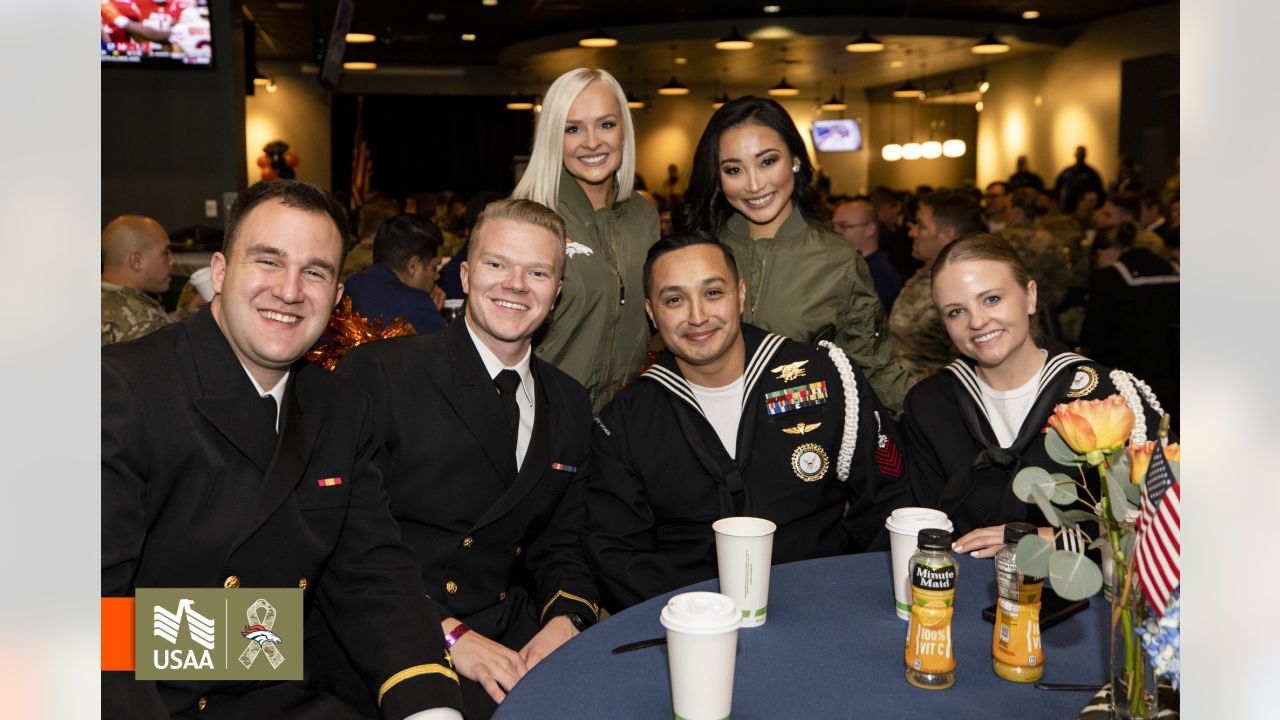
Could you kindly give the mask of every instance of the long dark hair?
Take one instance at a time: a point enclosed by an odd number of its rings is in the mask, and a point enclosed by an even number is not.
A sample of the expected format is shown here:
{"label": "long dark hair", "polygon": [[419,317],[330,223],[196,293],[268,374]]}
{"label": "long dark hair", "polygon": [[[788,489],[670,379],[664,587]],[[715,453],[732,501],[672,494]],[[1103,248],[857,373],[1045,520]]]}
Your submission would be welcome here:
{"label": "long dark hair", "polygon": [[744,95],[725,104],[710,119],[695,150],[689,185],[685,194],[685,202],[674,220],[678,229],[699,229],[718,234],[735,211],[725,198],[720,186],[719,147],[721,136],[730,129],[744,125],[755,124],[772,129],[781,136],[789,152],[800,164],[800,171],[795,174],[795,182],[791,199],[794,208],[812,216],[811,187],[814,171],[802,138],[793,121],[784,108],[772,99]]}

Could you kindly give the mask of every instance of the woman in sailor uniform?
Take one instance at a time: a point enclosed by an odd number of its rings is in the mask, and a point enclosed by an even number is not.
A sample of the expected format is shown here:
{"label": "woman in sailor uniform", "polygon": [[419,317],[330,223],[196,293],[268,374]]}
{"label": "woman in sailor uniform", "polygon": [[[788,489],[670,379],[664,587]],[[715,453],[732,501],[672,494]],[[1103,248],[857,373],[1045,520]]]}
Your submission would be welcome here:
{"label": "woman in sailor uniform", "polygon": [[[1136,422],[1130,440],[1145,443],[1149,428],[1153,433],[1164,410],[1148,385],[1127,372],[1104,367],[1053,342],[1040,342],[1032,331],[1038,291],[1012,246],[993,234],[972,234],[954,241],[941,251],[932,270],[933,296],[949,335],[963,356],[911,389],[904,406],[904,430],[907,443],[908,473],[917,504],[944,510],[955,525],[955,551],[991,558],[1003,544],[1003,524],[1017,521],[1032,522],[1048,540],[1054,532],[1037,507],[1019,500],[1012,492],[1012,479],[1022,467],[1033,466],[1078,477],[1080,470],[1055,463],[1044,449],[1044,432],[1055,405],[1079,399],[1102,399],[1119,392],[1134,412]],[[1056,541],[1061,548],[1080,549],[1081,536],[1066,530]],[[1099,493],[1095,473],[1086,480],[1095,496]]]}

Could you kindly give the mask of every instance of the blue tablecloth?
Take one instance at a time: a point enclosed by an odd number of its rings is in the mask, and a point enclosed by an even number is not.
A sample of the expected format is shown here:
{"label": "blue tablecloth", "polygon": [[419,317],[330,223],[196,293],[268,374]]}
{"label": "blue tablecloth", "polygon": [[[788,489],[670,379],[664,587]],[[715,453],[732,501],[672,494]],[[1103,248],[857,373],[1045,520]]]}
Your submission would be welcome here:
{"label": "blue tablecloth", "polygon": [[[937,718],[944,720],[1007,718],[1073,719],[1091,698],[1092,692],[1045,691],[999,679],[991,669],[992,624],[981,618],[981,611],[995,600],[994,561],[960,557],[953,639],[958,665],[955,686],[934,692],[911,687],[904,678],[903,654],[908,623],[897,618],[893,604],[888,553],[870,553],[790,563],[772,568],[768,620],[764,626],[740,630],[735,672],[733,710],[735,720],[794,718]],[[620,644],[665,635],[658,614],[672,593],[645,602],[604,621],[565,644],[526,675],[499,708],[494,720],[555,718],[609,720],[669,718],[673,716],[665,645],[612,656],[609,651]],[[1044,632],[1045,682],[1102,684],[1107,678],[1106,603],[1096,597],[1086,610]],[[719,590],[714,579],[683,590]]]}

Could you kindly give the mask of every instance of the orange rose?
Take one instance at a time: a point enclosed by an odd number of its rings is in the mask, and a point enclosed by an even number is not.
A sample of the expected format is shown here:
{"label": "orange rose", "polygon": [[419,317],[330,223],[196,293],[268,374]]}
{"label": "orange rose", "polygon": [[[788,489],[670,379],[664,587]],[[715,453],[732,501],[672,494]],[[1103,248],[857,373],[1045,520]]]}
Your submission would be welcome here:
{"label": "orange rose", "polygon": [[1135,484],[1141,483],[1146,475],[1155,445],[1155,440],[1140,444],[1131,444],[1127,450],[1131,460],[1130,477],[1131,482]]}
{"label": "orange rose", "polygon": [[[1132,483],[1140,483],[1145,479],[1155,446],[1155,441],[1149,441],[1140,445],[1130,445],[1127,450],[1130,456],[1131,462],[1130,479]],[[1165,457],[1170,461],[1180,462],[1180,447],[1178,443],[1172,443],[1165,446],[1163,450]]]}
{"label": "orange rose", "polygon": [[1049,419],[1049,423],[1076,453],[1088,456],[1091,464],[1101,463],[1101,454],[1113,451],[1126,440],[1134,425],[1135,421],[1132,411],[1120,395],[1113,395],[1103,400],[1077,400],[1070,403],[1057,405]]}

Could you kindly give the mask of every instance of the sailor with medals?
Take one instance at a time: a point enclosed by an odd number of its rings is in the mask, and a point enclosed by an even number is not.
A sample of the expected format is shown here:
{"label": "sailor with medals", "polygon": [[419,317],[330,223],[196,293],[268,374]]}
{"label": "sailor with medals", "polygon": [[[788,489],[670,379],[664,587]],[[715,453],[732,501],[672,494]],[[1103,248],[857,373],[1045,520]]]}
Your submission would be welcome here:
{"label": "sailor with medals", "polygon": [[746,292],[730,249],[705,231],[688,231],[664,238],[650,249],[645,266],[646,308],[668,348],[636,383],[620,392],[597,419],[592,441],[593,472],[586,488],[587,521],[582,540],[610,609],[616,610],[682,586],[712,577],[717,573],[713,521],[743,514],[776,522],[772,560],[777,563],[862,551],[884,545],[883,520],[891,509],[909,502],[904,460],[890,418],[863,375],[842,350],[827,342],[815,348],[740,322]]}
{"label": "sailor with medals", "polygon": [[[1039,343],[1034,335],[1037,289],[1014,249],[1003,238],[976,232],[943,247],[933,267],[933,298],[949,334],[962,356],[913,388],[906,398],[903,425],[910,452],[908,470],[916,503],[944,510],[955,525],[954,551],[990,558],[1003,546],[1003,524],[1010,522],[1034,522],[1047,540],[1054,532],[1037,507],[1019,500],[1012,492],[1012,479],[1022,467],[1035,466],[1078,477],[1077,468],[1058,465],[1047,454],[1044,441],[1047,422],[1057,404],[1121,395],[1136,416],[1130,440],[1142,443],[1155,434],[1163,408],[1147,384],[1126,371],[1106,368],[1051,341]],[[1055,539],[1059,547],[1082,551],[1080,535],[1066,531]],[[1096,475],[1088,472],[1086,479],[1095,498],[1099,495]]]}

